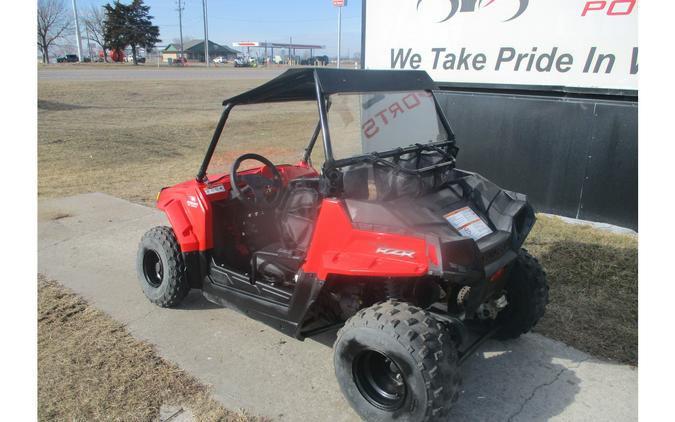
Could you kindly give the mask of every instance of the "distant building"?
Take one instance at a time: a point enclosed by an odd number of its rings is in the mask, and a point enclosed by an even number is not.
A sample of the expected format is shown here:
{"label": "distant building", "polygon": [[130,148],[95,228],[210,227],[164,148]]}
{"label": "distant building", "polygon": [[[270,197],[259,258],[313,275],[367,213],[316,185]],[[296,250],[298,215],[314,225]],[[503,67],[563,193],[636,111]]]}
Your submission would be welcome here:
{"label": "distant building", "polygon": [[[205,54],[203,40],[194,40],[183,43],[183,49],[184,57],[188,60],[204,62]],[[209,40],[209,53],[210,59],[221,56],[231,59],[236,57],[239,53],[239,52],[229,47],[217,44]],[[162,62],[168,62],[170,58],[172,60],[177,60],[180,56],[180,43],[170,43],[162,52]]]}

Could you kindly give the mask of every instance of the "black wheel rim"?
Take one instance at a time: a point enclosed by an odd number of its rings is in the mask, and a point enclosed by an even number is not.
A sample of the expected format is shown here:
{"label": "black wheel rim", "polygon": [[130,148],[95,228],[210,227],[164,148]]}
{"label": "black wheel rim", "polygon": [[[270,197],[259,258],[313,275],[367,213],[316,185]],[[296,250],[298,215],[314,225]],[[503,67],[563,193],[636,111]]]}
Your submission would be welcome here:
{"label": "black wheel rim", "polygon": [[403,404],[407,395],[407,389],[405,377],[398,365],[384,354],[374,350],[366,350],[357,355],[353,365],[353,374],[357,387],[365,399],[374,406],[385,411],[393,411],[399,409]]}
{"label": "black wheel rim", "polygon": [[143,258],[143,268],[144,276],[146,280],[151,286],[155,287],[159,287],[161,284],[163,276],[163,266],[162,261],[159,255],[156,251],[152,250],[145,250]]}

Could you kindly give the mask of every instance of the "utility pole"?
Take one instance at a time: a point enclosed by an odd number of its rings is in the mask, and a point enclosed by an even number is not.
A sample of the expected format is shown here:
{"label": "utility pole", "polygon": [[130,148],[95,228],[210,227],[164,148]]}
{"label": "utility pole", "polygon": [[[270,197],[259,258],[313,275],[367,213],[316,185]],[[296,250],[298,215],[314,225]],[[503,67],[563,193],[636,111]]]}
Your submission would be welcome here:
{"label": "utility pole", "polygon": [[179,21],[180,43],[180,54],[181,64],[183,64],[183,53],[184,55],[183,47],[183,43],[182,22],[182,12],[184,8],[185,7],[181,4],[181,0],[178,0],[178,6],[177,10],[179,14]]}
{"label": "utility pole", "polygon": [[75,24],[78,53],[78,59],[81,63],[82,61],[82,56],[81,35],[79,25],[79,21],[76,3],[76,0],[72,0]]}
{"label": "utility pole", "polygon": [[203,6],[204,33],[205,43],[205,57],[206,67],[209,67],[210,58],[209,57],[209,52],[208,47],[209,49],[208,32],[208,25],[207,4],[207,0],[202,0]]}
{"label": "utility pole", "polygon": [[340,68],[341,50],[341,15],[342,7],[338,7],[338,31],[337,52],[337,66],[338,70]]}
{"label": "utility pole", "polygon": [[347,0],[332,0],[333,5],[338,8],[338,29],[337,52],[337,68],[340,69],[341,47],[341,17],[342,7],[346,6]]}

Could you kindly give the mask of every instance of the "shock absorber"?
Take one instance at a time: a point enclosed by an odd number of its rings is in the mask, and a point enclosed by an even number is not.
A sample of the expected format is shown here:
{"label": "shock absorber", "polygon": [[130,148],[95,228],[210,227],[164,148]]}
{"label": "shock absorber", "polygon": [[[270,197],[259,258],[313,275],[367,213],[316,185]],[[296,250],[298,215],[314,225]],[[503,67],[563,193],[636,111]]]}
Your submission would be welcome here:
{"label": "shock absorber", "polygon": [[385,280],[383,285],[385,297],[389,299],[404,299],[404,290],[403,292],[404,283],[400,280],[396,280],[389,278]]}

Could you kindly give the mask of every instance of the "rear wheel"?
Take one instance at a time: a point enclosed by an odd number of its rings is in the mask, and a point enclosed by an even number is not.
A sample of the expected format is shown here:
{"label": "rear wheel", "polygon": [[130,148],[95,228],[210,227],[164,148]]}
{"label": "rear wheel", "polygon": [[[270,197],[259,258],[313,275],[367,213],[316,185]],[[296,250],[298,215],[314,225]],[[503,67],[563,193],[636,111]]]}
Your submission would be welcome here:
{"label": "rear wheel", "polygon": [[495,337],[503,340],[516,338],[532,329],[545,313],[545,308],[549,301],[549,290],[545,272],[537,259],[530,255],[527,250],[522,248],[507,281],[506,290],[508,306],[497,315],[497,323],[501,326]]}
{"label": "rear wheel", "polygon": [[144,234],[139,245],[137,257],[137,269],[139,281],[146,296],[150,301],[162,307],[172,307],[178,305],[185,297],[189,291],[189,286],[186,274],[186,270],[181,251],[172,229],[162,226],[153,228]]}
{"label": "rear wheel", "polygon": [[334,361],[336,374],[341,390],[353,408],[365,421],[439,421],[444,419],[457,397],[461,380],[457,365],[457,352],[447,328],[428,313],[408,303],[390,300],[360,311],[350,319],[339,332],[335,345]]}

